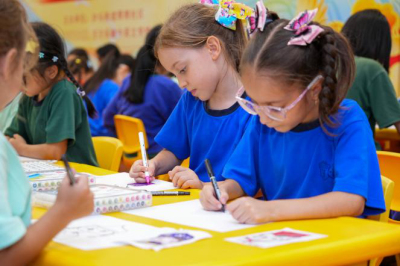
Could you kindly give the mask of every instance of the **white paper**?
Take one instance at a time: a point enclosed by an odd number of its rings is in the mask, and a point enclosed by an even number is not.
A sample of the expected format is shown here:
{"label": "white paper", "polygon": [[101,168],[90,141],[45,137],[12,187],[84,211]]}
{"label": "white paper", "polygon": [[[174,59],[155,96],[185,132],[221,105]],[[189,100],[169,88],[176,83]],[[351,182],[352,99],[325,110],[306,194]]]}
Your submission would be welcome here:
{"label": "white paper", "polygon": [[263,248],[269,248],[293,243],[310,241],[318,239],[327,237],[327,235],[316,234],[309,232],[296,230],[289,228],[284,228],[284,229],[269,231],[247,235],[238,237],[226,238],[225,240],[227,241],[245,245],[258,247]]}
{"label": "white paper", "polygon": [[249,225],[241,224],[234,219],[228,212],[221,212],[205,211],[201,205],[199,199],[171,204],[168,204],[156,206],[149,208],[124,211],[126,213],[169,222],[189,226],[220,232],[227,232],[252,227],[255,225]]}
{"label": "white paper", "polygon": [[96,179],[96,183],[99,184],[113,185],[125,188],[135,189],[137,190],[158,191],[162,191],[167,190],[176,189],[176,187],[174,187],[172,182],[169,182],[161,180],[155,179],[150,185],[144,184],[140,186],[128,185],[133,183],[134,185],[135,181],[134,179],[130,177],[128,173],[119,173],[117,174],[108,175],[102,176],[97,176]]}
{"label": "white paper", "polygon": [[84,250],[90,250],[108,248],[126,245],[124,242],[130,241],[133,239],[145,238],[154,234],[159,228],[151,226],[133,222],[102,215],[93,215],[72,221],[67,227],[54,237],[53,241],[76,248]]}
{"label": "white paper", "polygon": [[126,243],[144,249],[152,249],[158,251],[162,249],[180,246],[188,244],[193,243],[202,239],[210,238],[213,236],[205,231],[190,230],[167,228],[160,228],[152,234],[145,238],[137,238]]}

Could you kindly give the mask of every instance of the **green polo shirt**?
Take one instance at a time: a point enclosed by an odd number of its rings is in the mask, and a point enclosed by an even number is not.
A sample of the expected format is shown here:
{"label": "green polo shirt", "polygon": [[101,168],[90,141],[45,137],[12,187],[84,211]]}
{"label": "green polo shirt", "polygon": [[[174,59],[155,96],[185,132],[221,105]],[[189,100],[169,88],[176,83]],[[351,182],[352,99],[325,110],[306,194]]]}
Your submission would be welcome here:
{"label": "green polo shirt", "polygon": [[23,96],[20,103],[17,115],[8,129],[6,130],[5,135],[12,136],[17,133],[24,138],[28,144],[48,144],[60,142],[64,140],[68,140],[67,157],[68,161],[97,166],[97,162],[94,150],[89,127],[86,109],[81,98],[76,92],[75,86],[70,82],[64,79],[55,84],[47,95],[42,101],[38,102],[36,97],[31,97]]}
{"label": "green polo shirt", "polygon": [[[368,119],[372,131],[375,137],[375,125],[378,124],[379,128],[385,128],[391,126],[396,122],[400,121],[400,105],[397,99],[394,88],[386,71],[379,63],[371,59],[360,57],[355,57],[356,67],[356,76],[354,82],[346,97],[357,101],[364,111]],[[376,142],[376,149],[380,149],[380,145]]]}

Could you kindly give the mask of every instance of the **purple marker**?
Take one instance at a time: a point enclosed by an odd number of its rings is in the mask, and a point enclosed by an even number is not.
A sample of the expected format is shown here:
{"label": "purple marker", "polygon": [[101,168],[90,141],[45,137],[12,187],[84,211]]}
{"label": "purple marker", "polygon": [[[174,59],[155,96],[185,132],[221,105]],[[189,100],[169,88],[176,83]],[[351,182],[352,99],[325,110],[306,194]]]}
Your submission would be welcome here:
{"label": "purple marker", "polygon": [[139,132],[139,140],[141,149],[143,165],[144,166],[146,167],[145,175],[146,183],[149,184],[150,182],[150,175],[148,171],[148,164],[146,151],[145,146],[145,144],[143,132]]}

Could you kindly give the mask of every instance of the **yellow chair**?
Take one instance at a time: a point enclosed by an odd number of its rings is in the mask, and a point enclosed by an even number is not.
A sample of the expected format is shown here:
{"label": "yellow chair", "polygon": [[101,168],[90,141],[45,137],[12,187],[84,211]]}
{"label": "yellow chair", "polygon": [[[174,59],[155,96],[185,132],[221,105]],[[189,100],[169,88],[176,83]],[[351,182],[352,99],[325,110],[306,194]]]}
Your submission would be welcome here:
{"label": "yellow chair", "polygon": [[92,137],[94,148],[96,155],[100,168],[101,168],[113,171],[118,172],[121,161],[123,150],[123,146],[120,140],[112,137]]}
{"label": "yellow chair", "polygon": [[[139,140],[138,133],[143,131],[145,143],[145,148],[148,149],[148,142],[146,133],[144,125],[142,120],[128,116],[122,115],[115,115],[114,118],[115,126],[118,139],[122,141],[124,154],[122,160],[123,164],[129,169],[135,161],[142,158],[141,150]],[[133,154],[133,156],[129,156]]]}
{"label": "yellow chair", "polygon": [[[391,180],[395,183],[394,188],[394,194],[393,199],[390,206],[390,209],[397,212],[400,212],[400,154],[392,152],[379,151],[377,152],[381,173],[381,175],[385,176]],[[400,224],[400,222],[390,219],[389,220],[390,223]]]}
{"label": "yellow chair", "polygon": [[[384,177],[386,176],[381,176],[382,182],[383,191],[385,202],[385,206],[386,210],[385,212],[378,215],[370,216],[367,218],[369,219],[378,221],[383,222],[388,222],[390,210],[390,207],[393,199],[394,189],[395,185],[393,181],[388,178]],[[370,260],[368,264],[370,266],[378,266],[382,262],[383,258],[375,258],[371,260]]]}

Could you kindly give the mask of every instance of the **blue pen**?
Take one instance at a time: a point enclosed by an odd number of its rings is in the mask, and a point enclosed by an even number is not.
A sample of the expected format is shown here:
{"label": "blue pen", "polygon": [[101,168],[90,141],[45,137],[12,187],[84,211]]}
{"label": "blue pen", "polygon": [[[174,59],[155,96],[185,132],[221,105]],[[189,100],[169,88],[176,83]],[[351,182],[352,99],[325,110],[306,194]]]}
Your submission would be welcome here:
{"label": "blue pen", "polygon": [[[219,201],[220,201],[221,195],[217,182],[215,177],[209,160],[207,159],[205,159],[205,163],[208,174],[210,178],[210,180],[213,186],[216,196],[218,200]],[[223,204],[222,203],[221,211],[224,212],[225,212],[225,208]]]}

